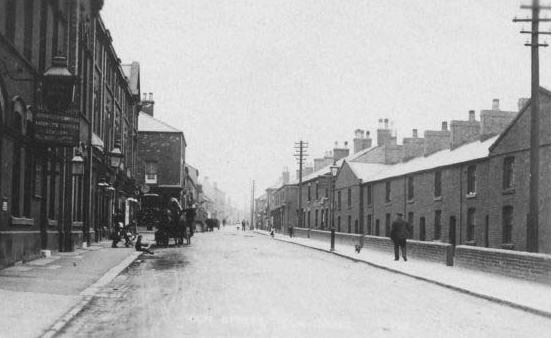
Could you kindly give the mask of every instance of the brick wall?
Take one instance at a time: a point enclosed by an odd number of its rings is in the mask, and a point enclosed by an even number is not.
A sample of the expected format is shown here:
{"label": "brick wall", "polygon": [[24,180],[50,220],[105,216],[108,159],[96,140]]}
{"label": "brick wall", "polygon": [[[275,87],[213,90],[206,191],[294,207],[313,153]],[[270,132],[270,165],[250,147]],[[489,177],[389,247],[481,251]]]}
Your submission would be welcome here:
{"label": "brick wall", "polygon": [[456,247],[454,262],[456,266],[504,275],[506,276],[520,278],[550,284],[550,266],[551,264],[550,255],[522,252],[507,250],[475,247],[462,245]]}
{"label": "brick wall", "polygon": [[184,167],[183,161],[182,138],[182,133],[177,133],[138,132],[138,153],[137,180],[138,184],[143,184],[145,180],[145,162],[150,161],[158,162],[158,174],[157,185],[180,185],[181,174]]}

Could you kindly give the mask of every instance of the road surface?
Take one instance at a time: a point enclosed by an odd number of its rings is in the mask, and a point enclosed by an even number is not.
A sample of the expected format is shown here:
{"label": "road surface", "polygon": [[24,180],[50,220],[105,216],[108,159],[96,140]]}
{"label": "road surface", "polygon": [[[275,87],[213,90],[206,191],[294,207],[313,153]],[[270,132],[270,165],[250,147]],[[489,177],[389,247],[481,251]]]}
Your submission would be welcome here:
{"label": "road surface", "polygon": [[368,337],[550,337],[550,319],[542,317],[473,297],[428,283],[375,268],[326,253],[274,240],[266,236],[236,230],[236,226],[228,226],[220,231],[195,234],[190,247],[158,249],[154,256],[143,256],[97,295],[92,301],[60,334],[65,337]]}

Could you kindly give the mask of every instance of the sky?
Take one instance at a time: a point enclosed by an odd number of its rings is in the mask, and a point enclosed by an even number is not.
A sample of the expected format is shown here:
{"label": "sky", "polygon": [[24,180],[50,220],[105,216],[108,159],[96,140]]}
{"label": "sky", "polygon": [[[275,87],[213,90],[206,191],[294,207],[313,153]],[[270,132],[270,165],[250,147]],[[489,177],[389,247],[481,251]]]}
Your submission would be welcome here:
{"label": "sky", "polygon": [[[110,0],[105,2],[101,15],[112,36],[115,49],[123,63],[140,62],[142,92],[153,92],[155,103],[154,116],[183,131],[187,142],[186,161],[199,169],[201,179],[207,175],[242,208],[250,200],[251,180],[255,180],[256,196],[275,183],[285,166],[294,175],[297,165],[293,157],[295,141],[303,140],[309,143],[309,162],[332,149],[335,141],[352,143],[355,128],[368,130],[374,135],[380,118],[390,118],[399,140],[410,135],[414,127],[422,136],[424,130],[440,129],[441,121],[467,118],[470,110],[489,109],[494,98],[499,98],[502,110],[517,110],[517,99],[530,96],[530,48],[523,46],[529,36],[518,33],[524,25],[512,22],[513,16],[524,17],[531,13],[519,7],[526,0],[347,0],[170,0],[156,1],[134,0]],[[540,50],[540,84],[550,90],[550,47]],[[543,24],[543,29],[550,30],[550,24]]]}

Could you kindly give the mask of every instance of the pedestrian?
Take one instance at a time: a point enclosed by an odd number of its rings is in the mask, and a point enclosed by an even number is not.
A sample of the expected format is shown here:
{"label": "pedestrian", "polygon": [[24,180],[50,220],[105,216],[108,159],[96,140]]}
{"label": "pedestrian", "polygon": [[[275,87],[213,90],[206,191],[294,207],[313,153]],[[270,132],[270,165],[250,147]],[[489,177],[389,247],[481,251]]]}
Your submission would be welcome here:
{"label": "pedestrian", "polygon": [[289,237],[292,238],[294,234],[293,233],[294,229],[292,225],[291,225],[287,227],[289,228],[288,229]]}
{"label": "pedestrian", "polygon": [[245,230],[246,225],[245,220],[242,220],[242,231],[246,231]]}
{"label": "pedestrian", "polygon": [[136,251],[139,251],[147,253],[152,255],[155,253],[149,249],[151,245],[145,244],[142,243],[142,235],[139,235],[136,241],[135,246]]}
{"label": "pedestrian", "polygon": [[400,247],[404,261],[407,261],[407,252],[406,241],[410,234],[411,230],[411,225],[407,222],[403,220],[403,213],[396,213],[397,218],[393,221],[391,230],[390,237],[394,244],[395,261],[399,260],[399,247]]}
{"label": "pedestrian", "polygon": [[275,230],[274,227],[271,227],[270,235],[273,239],[274,238],[274,234]]}

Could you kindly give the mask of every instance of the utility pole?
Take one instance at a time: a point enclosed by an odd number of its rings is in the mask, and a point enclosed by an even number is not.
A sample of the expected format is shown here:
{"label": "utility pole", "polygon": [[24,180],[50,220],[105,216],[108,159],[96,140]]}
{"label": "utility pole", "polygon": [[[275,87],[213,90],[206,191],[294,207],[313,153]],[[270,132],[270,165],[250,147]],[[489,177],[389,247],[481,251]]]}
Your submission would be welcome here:
{"label": "utility pole", "polygon": [[253,230],[254,226],[254,216],[255,210],[254,203],[255,185],[255,180],[252,180],[251,199],[251,204],[250,209],[251,213],[250,218],[251,221],[250,226],[250,230]]}
{"label": "utility pole", "polygon": [[524,44],[531,47],[531,108],[530,131],[530,184],[529,211],[527,229],[527,251],[532,252],[538,252],[538,215],[539,209],[538,200],[539,178],[539,147],[539,93],[539,47],[548,47],[547,43],[539,43],[539,34],[550,35],[550,31],[539,31],[539,22],[550,22],[550,18],[540,18],[539,14],[541,10],[550,10],[550,6],[541,6],[538,0],[532,0],[532,5],[522,5],[521,8],[531,10],[531,17],[523,18],[514,18],[512,22],[531,22],[531,30],[529,31],[522,29],[520,33],[525,34],[531,34],[531,41]]}
{"label": "utility pole", "polygon": [[298,223],[298,227],[301,228],[303,227],[303,223],[302,196],[302,178],[303,166],[305,159],[308,155],[305,150],[308,149],[308,143],[301,140],[295,143],[295,152],[294,156],[299,164],[299,181],[298,186],[299,190],[298,197],[298,209],[297,213]]}

